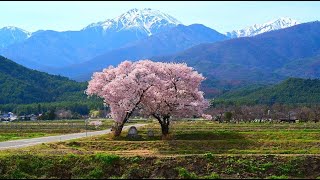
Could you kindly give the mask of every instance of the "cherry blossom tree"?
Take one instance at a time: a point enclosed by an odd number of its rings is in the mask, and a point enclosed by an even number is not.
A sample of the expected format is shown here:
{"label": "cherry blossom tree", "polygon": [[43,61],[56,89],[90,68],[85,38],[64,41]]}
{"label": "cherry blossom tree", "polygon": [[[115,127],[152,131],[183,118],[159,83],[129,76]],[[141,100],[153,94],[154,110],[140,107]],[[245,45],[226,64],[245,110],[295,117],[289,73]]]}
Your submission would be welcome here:
{"label": "cherry blossom tree", "polygon": [[141,102],[143,107],[142,110],[143,113],[150,115],[157,119],[160,124],[162,129],[162,134],[165,138],[169,133],[169,129],[170,121],[172,117],[186,117],[201,116],[204,110],[209,106],[209,102],[205,100],[203,96],[203,92],[199,90],[200,84],[205,78],[191,67],[188,67],[184,62],[183,64],[169,63],[155,62],[154,65],[155,69],[152,70],[156,76],[160,78],[160,83],[155,84],[146,94],[144,100]]}
{"label": "cherry blossom tree", "polygon": [[161,126],[163,136],[168,135],[170,121],[172,117],[184,117],[201,116],[204,109],[208,107],[209,103],[203,98],[203,92],[199,90],[200,83],[205,79],[202,75],[198,73],[192,68],[184,64],[153,62],[149,60],[141,60],[133,63],[129,61],[122,62],[119,66],[115,68],[111,66],[101,72],[94,73],[86,91],[87,95],[97,95],[103,98],[105,102],[110,106],[111,114],[116,122],[114,132],[114,136],[119,136],[124,125],[136,109],[141,113],[152,116],[157,119]]}
{"label": "cherry blossom tree", "polygon": [[101,72],[97,72],[93,74],[92,79],[89,83],[86,92],[89,95],[96,95],[104,99],[104,102],[108,104],[111,111],[111,115],[115,121],[115,125],[113,127],[113,132],[115,136],[119,136],[121,132],[124,125],[141,102],[146,91],[155,83],[157,83],[157,78],[154,74],[150,73],[150,71],[147,67],[147,62],[141,61],[134,63],[127,61],[123,61],[119,66],[115,68],[111,66]]}

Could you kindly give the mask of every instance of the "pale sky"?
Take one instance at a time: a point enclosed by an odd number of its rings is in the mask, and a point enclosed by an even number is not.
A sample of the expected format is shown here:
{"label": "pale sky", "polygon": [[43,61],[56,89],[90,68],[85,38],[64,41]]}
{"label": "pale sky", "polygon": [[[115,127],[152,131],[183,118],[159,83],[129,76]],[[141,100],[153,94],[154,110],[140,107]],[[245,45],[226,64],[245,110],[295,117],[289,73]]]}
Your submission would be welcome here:
{"label": "pale sky", "polygon": [[32,32],[39,30],[53,30],[58,31],[75,30],[79,30],[92,23],[114,18],[131,9],[136,8],[140,9],[147,8],[157,9],[174,17],[186,25],[197,23],[205,25],[222,33],[247,27],[256,24],[260,24],[281,17],[289,17],[297,20],[300,22],[306,22],[320,20],[320,2],[306,1],[295,1],[271,1],[267,2],[263,1],[258,1],[254,2],[250,1],[210,1],[143,1],[63,1],[25,1],[0,1],[0,28],[7,26],[15,26],[26,30]]}

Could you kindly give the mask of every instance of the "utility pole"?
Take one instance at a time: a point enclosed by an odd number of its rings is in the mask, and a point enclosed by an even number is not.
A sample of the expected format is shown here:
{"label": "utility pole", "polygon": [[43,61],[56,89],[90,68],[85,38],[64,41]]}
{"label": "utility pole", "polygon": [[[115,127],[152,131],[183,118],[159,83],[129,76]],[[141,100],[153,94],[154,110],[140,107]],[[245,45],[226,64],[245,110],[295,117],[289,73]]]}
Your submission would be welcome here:
{"label": "utility pole", "polygon": [[86,134],[86,138],[87,136],[87,121],[89,120],[85,119],[85,124]]}

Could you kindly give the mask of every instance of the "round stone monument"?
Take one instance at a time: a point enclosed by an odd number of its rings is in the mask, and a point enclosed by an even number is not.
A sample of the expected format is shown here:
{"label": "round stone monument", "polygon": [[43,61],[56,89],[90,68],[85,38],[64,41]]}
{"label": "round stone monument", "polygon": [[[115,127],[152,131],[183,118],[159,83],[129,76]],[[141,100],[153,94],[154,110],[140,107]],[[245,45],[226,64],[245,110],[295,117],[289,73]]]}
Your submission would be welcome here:
{"label": "round stone monument", "polygon": [[141,136],[138,135],[138,131],[136,127],[135,126],[131,126],[129,129],[127,137],[132,138],[138,138]]}

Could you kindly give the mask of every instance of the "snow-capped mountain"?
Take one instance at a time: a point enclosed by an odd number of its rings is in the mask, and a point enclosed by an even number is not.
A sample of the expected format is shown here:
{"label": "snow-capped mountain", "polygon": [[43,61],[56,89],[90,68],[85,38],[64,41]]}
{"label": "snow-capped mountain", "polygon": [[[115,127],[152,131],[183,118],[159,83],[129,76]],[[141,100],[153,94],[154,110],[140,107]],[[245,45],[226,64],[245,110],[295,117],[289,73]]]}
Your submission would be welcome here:
{"label": "snow-capped mountain", "polygon": [[118,32],[125,30],[137,30],[147,34],[149,36],[155,33],[157,33],[171,27],[174,27],[182,23],[173,17],[158,10],[148,8],[142,9],[135,9],[130,10],[123,14],[113,19],[110,19],[96,23],[93,23],[83,29],[84,30],[95,28],[101,28],[105,31],[113,30]]}
{"label": "snow-capped mountain", "polygon": [[228,39],[226,36],[212,29],[201,24],[194,24],[187,26],[181,24],[176,27],[170,29],[170,30],[155,34],[144,39],[136,41],[129,43],[122,47],[105,53],[95,57],[88,61],[81,63],[75,65],[75,64],[61,68],[49,70],[49,73],[54,74],[58,74],[69,77],[76,80],[89,80],[93,72],[102,70],[104,67],[108,67],[110,65],[117,66],[122,60],[135,60],[149,58],[154,56],[171,54],[176,52],[185,50],[193,46],[203,43],[211,43]]}
{"label": "snow-capped mountain", "polygon": [[12,26],[8,26],[0,29],[0,48],[3,48],[15,43],[20,42],[30,37],[31,35],[31,33],[19,28]]}
{"label": "snow-capped mountain", "polygon": [[263,24],[256,24],[252,26],[240,30],[236,30],[229,32],[227,32],[226,35],[231,38],[245,37],[249,37],[257,35],[263,33],[275,30],[277,30],[293,26],[299,24],[301,24],[300,23],[293,19],[286,17],[281,17],[281,18],[274,20],[268,22]]}
{"label": "snow-capped mountain", "polygon": [[132,9],[120,15],[120,16],[96,23],[93,23],[78,31],[66,31],[60,32],[51,30],[39,31],[34,32],[31,37],[21,42],[12,44],[9,46],[2,48],[0,46],[0,54],[16,61],[16,62],[33,69],[44,70],[37,68],[40,63],[46,70],[48,65],[48,67],[62,67],[67,65],[80,63],[91,59],[101,54],[121,47],[131,42],[137,41],[165,31],[169,31],[181,23],[170,15],[148,8],[143,9]]}

